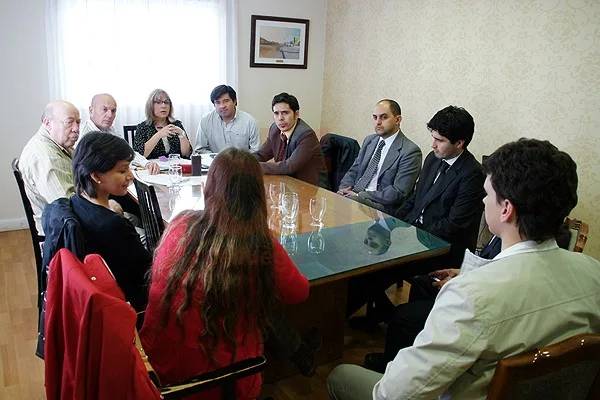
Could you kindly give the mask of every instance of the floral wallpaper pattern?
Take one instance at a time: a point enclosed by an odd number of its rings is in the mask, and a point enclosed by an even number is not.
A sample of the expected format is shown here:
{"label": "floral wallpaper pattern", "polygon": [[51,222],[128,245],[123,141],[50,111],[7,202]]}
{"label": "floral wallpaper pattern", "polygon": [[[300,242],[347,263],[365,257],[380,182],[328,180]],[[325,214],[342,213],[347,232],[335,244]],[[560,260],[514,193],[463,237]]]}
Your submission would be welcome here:
{"label": "floral wallpaper pattern", "polygon": [[506,142],[523,137],[546,139],[571,155],[578,164],[579,184],[579,204],[570,215],[590,224],[590,233],[585,253],[600,259],[600,239],[594,234],[600,227],[600,2],[594,0],[328,0],[321,132],[334,132],[353,137],[360,141],[372,131],[371,114],[376,101],[390,97],[400,102],[403,117],[402,130],[428,154],[431,136],[424,125],[436,111],[450,104],[464,107],[473,115],[476,125],[475,137],[469,148],[479,159]]}

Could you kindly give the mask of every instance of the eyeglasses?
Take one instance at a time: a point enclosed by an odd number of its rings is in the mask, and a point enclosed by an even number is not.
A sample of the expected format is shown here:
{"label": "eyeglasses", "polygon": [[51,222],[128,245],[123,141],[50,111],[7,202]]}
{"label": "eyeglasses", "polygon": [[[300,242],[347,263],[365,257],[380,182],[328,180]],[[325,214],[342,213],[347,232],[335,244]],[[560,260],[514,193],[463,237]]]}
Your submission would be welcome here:
{"label": "eyeglasses", "polygon": [[162,105],[160,104],[170,105],[171,103],[171,101],[169,100],[155,100],[152,102],[156,105]]}

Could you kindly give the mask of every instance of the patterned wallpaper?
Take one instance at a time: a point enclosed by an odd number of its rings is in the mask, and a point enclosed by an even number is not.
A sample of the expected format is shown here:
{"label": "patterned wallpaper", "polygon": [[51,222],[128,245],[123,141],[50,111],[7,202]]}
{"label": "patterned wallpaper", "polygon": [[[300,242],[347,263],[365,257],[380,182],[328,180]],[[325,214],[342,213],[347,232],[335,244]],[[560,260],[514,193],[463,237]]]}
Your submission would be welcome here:
{"label": "patterned wallpaper", "polygon": [[335,132],[361,140],[372,131],[371,116],[374,105],[380,99],[389,97],[401,103],[403,117],[402,130],[428,154],[431,136],[424,125],[436,111],[450,104],[464,107],[473,115],[476,125],[475,137],[469,148],[479,159],[504,143],[523,137],[546,139],[571,155],[578,165],[579,183],[579,204],[570,214],[590,224],[590,233],[585,253],[600,259],[600,239],[593,233],[600,229],[600,20],[600,1],[593,0],[328,0],[321,132]]}

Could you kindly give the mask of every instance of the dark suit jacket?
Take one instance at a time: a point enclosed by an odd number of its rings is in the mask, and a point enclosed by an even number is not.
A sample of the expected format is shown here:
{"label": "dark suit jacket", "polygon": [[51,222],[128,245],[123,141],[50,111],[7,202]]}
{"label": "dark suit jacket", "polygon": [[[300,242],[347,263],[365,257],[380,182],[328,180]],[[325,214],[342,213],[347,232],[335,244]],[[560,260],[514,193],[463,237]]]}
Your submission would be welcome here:
{"label": "dark suit jacket", "polygon": [[[401,129],[387,153],[377,179],[377,187],[375,191],[364,191],[358,194],[359,196],[380,204],[384,205],[387,212],[391,211],[393,207],[399,207],[412,191],[421,169],[422,155],[420,148],[404,135]],[[354,187],[366,170],[379,142],[379,136],[374,134],[368,136],[364,141],[358,156],[340,184],[340,188]]]}
{"label": "dark suit jacket", "polygon": [[275,157],[279,152],[280,147],[282,143],[280,135],[281,132],[275,123],[271,125],[267,139],[255,154],[261,164],[262,169],[265,174],[284,175],[289,175],[306,182],[315,185],[328,189],[329,187],[327,172],[323,154],[317,137],[315,133],[309,125],[299,118],[286,148],[284,161],[271,162],[267,162]]}
{"label": "dark suit jacket", "polygon": [[422,172],[413,194],[393,215],[451,243],[451,247],[447,267],[458,267],[462,261],[465,248],[475,251],[479,225],[483,208],[482,201],[485,195],[483,187],[485,175],[481,165],[467,149],[461,155],[446,173],[435,189],[434,194],[424,207],[422,225],[415,222],[421,212],[421,204],[424,197],[434,180],[440,160],[436,158],[433,152],[429,153],[423,165]]}

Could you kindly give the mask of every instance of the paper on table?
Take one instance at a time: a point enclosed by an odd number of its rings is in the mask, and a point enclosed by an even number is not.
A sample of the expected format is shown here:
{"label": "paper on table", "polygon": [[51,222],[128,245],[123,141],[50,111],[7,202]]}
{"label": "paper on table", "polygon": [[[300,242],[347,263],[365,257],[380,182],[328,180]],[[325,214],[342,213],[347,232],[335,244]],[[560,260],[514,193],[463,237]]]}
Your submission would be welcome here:
{"label": "paper on table", "polygon": [[[139,179],[149,184],[156,185],[170,186],[174,185],[171,182],[168,174],[164,174],[150,175],[146,169],[141,171],[136,171],[136,174]],[[181,186],[190,186],[201,185],[204,180],[205,182],[205,177],[199,176],[188,176],[190,177],[185,177],[176,185]]]}
{"label": "paper on table", "polygon": [[[161,171],[168,171],[170,166],[170,165],[169,161],[163,161],[159,159],[149,159],[149,161],[154,162],[158,164]],[[180,164],[183,165],[191,165],[191,160],[182,158],[181,160],[180,158]]]}
{"label": "paper on table", "polygon": [[214,159],[218,153],[209,153],[207,154],[202,154],[202,165],[203,169],[206,168],[210,168],[211,165]]}

